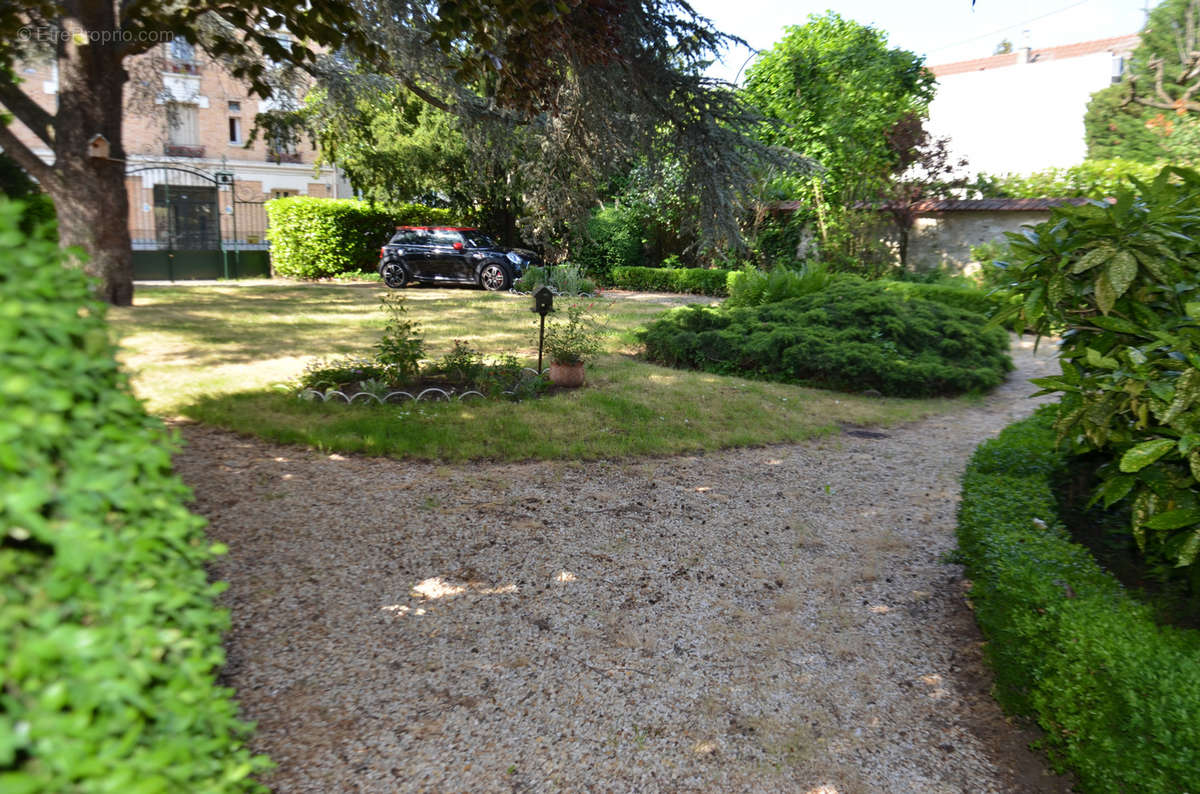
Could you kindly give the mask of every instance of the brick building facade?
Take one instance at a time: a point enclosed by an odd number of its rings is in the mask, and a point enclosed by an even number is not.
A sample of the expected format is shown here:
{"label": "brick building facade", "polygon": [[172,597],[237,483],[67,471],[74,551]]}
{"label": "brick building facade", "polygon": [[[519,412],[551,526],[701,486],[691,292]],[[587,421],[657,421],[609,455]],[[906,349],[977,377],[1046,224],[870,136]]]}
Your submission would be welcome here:
{"label": "brick building facade", "polygon": [[[332,166],[315,167],[316,151],[310,144],[276,145],[260,136],[248,145],[256,114],[278,107],[268,100],[251,97],[247,86],[198,49],[180,39],[159,46],[129,62],[123,130],[130,212],[129,224],[135,255],[135,272],[139,278],[176,277],[177,252],[218,252],[224,264],[231,250],[239,261],[254,262],[255,271],[266,270],[265,215],[263,201],[286,195],[349,197],[352,191]],[[24,92],[53,114],[56,110],[58,84],[56,63],[20,65]],[[12,129],[31,149],[49,162],[53,153],[23,125],[14,121]],[[229,275],[227,263],[214,275]],[[166,251],[167,258],[151,255]]]}

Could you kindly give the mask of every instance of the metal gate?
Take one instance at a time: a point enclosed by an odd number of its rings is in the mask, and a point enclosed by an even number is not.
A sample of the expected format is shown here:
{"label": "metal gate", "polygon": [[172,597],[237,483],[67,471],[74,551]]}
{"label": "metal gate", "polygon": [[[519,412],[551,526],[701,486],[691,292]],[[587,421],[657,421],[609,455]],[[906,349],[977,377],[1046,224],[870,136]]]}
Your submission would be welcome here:
{"label": "metal gate", "polygon": [[171,164],[144,164],[127,169],[126,180],[131,212],[130,225],[135,280],[172,280],[238,278],[270,275],[268,247],[265,237],[266,219],[262,197],[240,187],[231,172],[220,171],[211,173],[198,169]]}

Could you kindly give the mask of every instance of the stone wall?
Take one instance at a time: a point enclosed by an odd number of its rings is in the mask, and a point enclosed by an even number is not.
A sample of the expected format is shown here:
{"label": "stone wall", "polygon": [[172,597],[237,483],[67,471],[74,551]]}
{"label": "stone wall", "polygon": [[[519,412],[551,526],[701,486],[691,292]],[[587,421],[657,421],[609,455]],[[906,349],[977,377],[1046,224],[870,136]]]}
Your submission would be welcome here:
{"label": "stone wall", "polygon": [[955,272],[965,272],[973,263],[969,248],[991,241],[1005,241],[1005,231],[1017,232],[1022,225],[1039,223],[1049,218],[1050,210],[1026,211],[1001,210],[981,211],[962,210],[924,213],[919,215],[910,234],[908,264],[910,268],[920,271],[940,268]]}

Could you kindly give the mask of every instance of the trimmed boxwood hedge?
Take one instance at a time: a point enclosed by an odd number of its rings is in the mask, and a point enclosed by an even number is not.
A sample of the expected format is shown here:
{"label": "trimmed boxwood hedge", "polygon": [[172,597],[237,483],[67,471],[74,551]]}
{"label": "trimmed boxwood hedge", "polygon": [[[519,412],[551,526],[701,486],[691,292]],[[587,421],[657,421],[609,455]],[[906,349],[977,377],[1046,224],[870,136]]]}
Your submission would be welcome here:
{"label": "trimmed boxwood hedge", "polygon": [[51,792],[225,792],[265,790],[249,776],[271,766],[265,757],[252,757],[242,744],[250,727],[238,720],[230,691],[215,684],[224,657],[220,641],[229,617],[213,604],[221,586],[208,582],[204,565],[215,552],[204,539],[204,520],[184,509],[189,492],[171,470],[171,443],[161,422],[146,415],[116,363],[102,305],[90,298],[83,273],[62,267],[62,255],[53,241],[20,233],[21,205],[0,201],[0,480],[0,788],[8,794]]}
{"label": "trimmed boxwood hedge", "polygon": [[308,279],[329,278],[345,272],[374,271],[379,264],[379,251],[399,225],[449,225],[457,221],[449,210],[414,204],[392,206],[376,205],[353,199],[337,199],[297,196],[270,200],[265,206],[269,223],[266,235],[271,245],[271,261],[274,274],[287,278]]}
{"label": "trimmed boxwood hedge", "polygon": [[700,294],[705,295],[724,296],[728,294],[726,284],[730,271],[721,269],[685,268],[614,267],[611,271],[610,287],[637,290]]}
{"label": "trimmed boxwood hedge", "polygon": [[1001,383],[1012,366],[1008,353],[1009,340],[1005,330],[987,327],[981,315],[917,298],[905,298],[888,292],[882,284],[865,282],[838,282],[812,295],[753,307],[685,307],[667,312],[641,333],[648,359],[665,364],[855,392],[874,390],[888,396],[923,397],[989,389]]}
{"label": "trimmed boxwood hedge", "polygon": [[1091,792],[1200,792],[1200,632],[1155,624],[1151,608],[1133,600],[1113,577],[1101,569],[1085,548],[1071,541],[1057,518],[1051,478],[1066,465],[1063,454],[1055,449],[1052,409],[1041,409],[1036,416],[1008,427],[999,437],[978,447],[964,478],[958,530],[961,556],[973,585],[969,595],[979,624],[988,640],[986,652],[995,670],[997,699],[1010,711],[1035,718],[1047,734],[1042,742],[1056,768],[1074,770],[1083,790]]}

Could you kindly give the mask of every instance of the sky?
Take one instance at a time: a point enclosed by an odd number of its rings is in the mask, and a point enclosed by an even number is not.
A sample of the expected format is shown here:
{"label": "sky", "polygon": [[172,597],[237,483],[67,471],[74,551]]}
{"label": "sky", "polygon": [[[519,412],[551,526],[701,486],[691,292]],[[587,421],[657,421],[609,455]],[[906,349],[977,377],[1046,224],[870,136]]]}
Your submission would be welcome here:
{"label": "sky", "polygon": [[[988,56],[1004,38],[1019,46],[1038,48],[1081,42],[1139,32],[1145,18],[1145,7],[1155,7],[1156,0],[977,0],[973,9],[970,0],[854,0],[816,2],[776,0],[688,0],[697,13],[710,19],[718,30],[740,37],[755,49],[769,49],[781,36],[785,26],[804,24],[810,14],[820,15],[832,7],[842,16],[887,32],[889,44],[924,55],[927,66]],[[709,70],[711,75],[733,82],[752,51],[738,47],[726,53],[722,62]]]}

